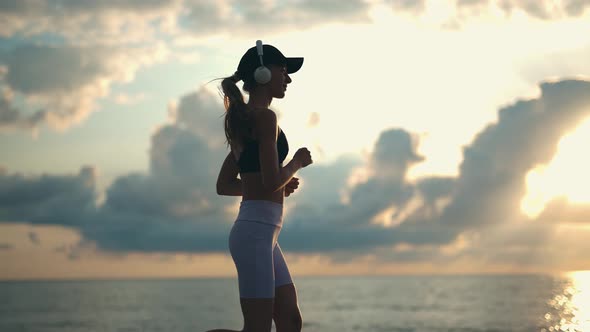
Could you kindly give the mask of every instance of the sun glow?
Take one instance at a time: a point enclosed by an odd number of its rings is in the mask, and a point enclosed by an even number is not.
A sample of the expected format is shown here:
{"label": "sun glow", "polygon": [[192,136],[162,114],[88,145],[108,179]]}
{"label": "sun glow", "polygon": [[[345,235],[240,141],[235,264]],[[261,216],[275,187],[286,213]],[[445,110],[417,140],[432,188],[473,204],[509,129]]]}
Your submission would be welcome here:
{"label": "sun glow", "polygon": [[[571,285],[564,290],[563,294],[559,294],[547,304],[550,305],[559,312],[560,319],[558,325],[549,327],[549,331],[590,331],[590,271],[577,271],[569,274],[568,276],[571,280]],[[549,322],[551,319],[551,314],[547,313],[545,317]],[[545,328],[543,331],[547,331]]]}
{"label": "sun glow", "polygon": [[526,175],[527,193],[521,202],[521,210],[531,218],[538,216],[550,200],[558,196],[565,196],[572,203],[590,203],[590,178],[587,173],[590,168],[590,156],[586,153],[587,145],[590,140],[590,119],[587,119],[572,132],[562,138],[558,145],[558,151],[553,159],[549,164],[535,168]]}

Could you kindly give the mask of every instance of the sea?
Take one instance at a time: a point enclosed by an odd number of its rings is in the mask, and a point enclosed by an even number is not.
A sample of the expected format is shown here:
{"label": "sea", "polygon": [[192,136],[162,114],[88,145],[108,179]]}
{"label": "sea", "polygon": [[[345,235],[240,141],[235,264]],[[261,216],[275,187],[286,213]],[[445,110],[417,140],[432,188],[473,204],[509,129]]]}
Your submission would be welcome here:
{"label": "sea", "polygon": [[[562,275],[404,276],[345,276],[300,277],[295,279],[300,309],[303,317],[303,332],[335,332],[352,331],[383,332],[388,331],[423,332],[562,331],[590,331],[590,273],[580,276]],[[128,332],[199,332],[217,328],[240,330],[243,326],[236,278],[200,279],[25,281],[0,281],[0,332],[86,331],[95,332],[111,331]]]}

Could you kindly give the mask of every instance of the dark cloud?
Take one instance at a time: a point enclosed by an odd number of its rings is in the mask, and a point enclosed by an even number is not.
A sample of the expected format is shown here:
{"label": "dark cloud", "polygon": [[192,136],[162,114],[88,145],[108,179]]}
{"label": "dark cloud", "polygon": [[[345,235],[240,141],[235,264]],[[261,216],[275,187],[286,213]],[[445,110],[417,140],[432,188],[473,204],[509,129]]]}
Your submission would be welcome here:
{"label": "dark cloud", "polygon": [[84,36],[96,43],[107,43],[136,42],[161,32],[172,34],[187,32],[192,34],[203,35],[214,33],[230,33],[234,34],[253,33],[259,34],[261,29],[268,29],[275,32],[292,28],[307,29],[315,25],[336,22],[351,23],[368,21],[368,5],[365,1],[309,0],[299,1],[293,0],[272,2],[260,1],[232,1],[226,2],[193,0],[145,1],[71,1],[67,0],[23,1],[3,1],[0,10],[0,19],[3,23],[3,36],[23,35],[28,36],[47,34],[62,36],[75,43],[85,43]]}
{"label": "dark cloud", "polygon": [[590,83],[579,81],[563,81],[556,83],[545,83],[541,85],[541,96],[537,99],[521,101],[500,110],[498,122],[490,125],[477,135],[472,143],[464,149],[464,159],[460,166],[460,173],[455,194],[452,201],[441,216],[441,222],[447,225],[461,225],[467,227],[475,227],[482,224],[495,224],[524,219],[520,212],[520,201],[526,192],[526,174],[538,165],[548,163],[555,155],[560,138],[588,115],[590,102],[589,91]]}
{"label": "dark cloud", "polygon": [[352,170],[362,164],[361,160],[353,156],[342,156],[332,163],[325,165],[318,165],[300,170],[296,176],[301,179],[301,192],[297,191],[292,195],[290,200],[295,202],[298,205],[317,205],[318,202],[325,206],[332,206],[340,204],[343,195],[343,191],[347,184],[348,179]]}
{"label": "dark cloud", "polygon": [[28,45],[15,48],[7,55],[5,64],[8,69],[5,82],[15,91],[27,94],[60,93],[78,89],[83,86],[87,85],[94,80],[109,73],[109,63],[103,59],[108,58],[109,50],[103,49],[41,46],[33,45]]}
{"label": "dark cloud", "polygon": [[429,211],[436,210],[436,206],[441,199],[447,198],[452,196],[455,185],[456,178],[446,177],[429,177],[418,180],[416,185],[417,189],[424,201],[425,208]]}
{"label": "dark cloud", "polygon": [[414,245],[429,245],[451,243],[461,234],[476,234],[468,247],[456,255],[467,255],[474,259],[486,257],[497,264],[504,257],[512,256],[510,262],[515,262],[537,257],[541,262],[546,241],[556,232],[554,226],[547,224],[586,220],[590,218],[586,205],[574,208],[555,203],[546,206],[546,211],[536,220],[530,220],[520,212],[520,202],[526,191],[526,174],[538,165],[548,163],[555,154],[559,139],[590,114],[590,83],[581,81],[564,81],[541,84],[541,96],[537,99],[519,101],[500,110],[498,122],[489,125],[477,135],[472,143],[464,148],[464,157],[458,178],[445,180],[439,191],[442,197],[449,192],[452,198],[439,213],[425,214],[422,207],[398,226],[395,233],[401,241]]}
{"label": "dark cloud", "polygon": [[[288,218],[281,237],[282,245],[292,251],[311,252],[321,252],[343,250],[351,250],[364,253],[372,248],[395,243],[394,228],[387,228],[371,222],[374,216],[391,206],[401,211],[408,205],[415,193],[415,187],[404,180],[409,166],[423,159],[415,151],[415,145],[409,133],[400,129],[392,129],[382,133],[377,141],[375,149],[368,163],[368,172],[372,176],[364,182],[356,184],[349,192],[347,202],[343,203],[332,200],[330,204],[326,204],[298,202],[296,208]],[[324,177],[331,171],[320,170],[312,177],[302,177],[307,182],[324,184]],[[332,196],[338,193],[334,188]]]}
{"label": "dark cloud", "polygon": [[403,181],[406,175],[408,168],[414,164],[422,161],[425,159],[416,153],[417,143],[417,139],[413,137],[405,131],[400,129],[384,131],[377,142],[373,152],[371,161],[372,165],[373,175],[379,178],[385,178],[397,181]]}
{"label": "dark cloud", "polygon": [[[220,98],[205,91],[201,90],[184,96],[174,110],[175,122],[159,129],[152,138],[152,146],[150,152],[150,171],[148,175],[134,174],[118,178],[108,190],[105,203],[81,231],[85,238],[96,242],[101,249],[117,251],[145,251],[226,252],[228,231],[237,213],[237,199],[217,196],[215,185],[219,168],[228,151],[223,143],[223,110]],[[328,203],[338,201],[337,190],[343,187],[350,169],[359,163],[355,158],[343,157],[338,167],[325,168],[331,172],[319,183],[303,179],[314,195],[298,197],[304,203],[316,198]],[[321,169],[310,170],[309,175],[320,175]]]}
{"label": "dark cloud", "polygon": [[[211,127],[219,127],[217,137],[221,135],[223,109],[218,97],[203,90],[183,97],[179,103],[176,122],[162,127],[153,135],[150,153],[150,166],[148,174],[130,174],[117,178],[107,191],[104,204],[96,206],[94,171],[84,168],[78,176],[44,176],[33,178],[17,175],[0,174],[0,218],[4,221],[27,222],[37,224],[56,224],[78,228],[86,241],[95,242],[98,248],[115,251],[225,251],[227,234],[234,214],[225,212],[236,201],[221,198],[216,194],[215,184],[218,170],[226,154],[225,147],[201,131]],[[202,114],[191,117],[187,114],[188,110]],[[205,124],[196,119],[209,119]]]}
{"label": "dark cloud", "polygon": [[[141,66],[149,65],[162,59],[163,55],[157,47],[140,48],[85,47],[38,45],[27,44],[18,46],[0,54],[0,64],[4,69],[0,74],[0,87],[4,87],[4,92],[0,99],[0,129],[35,128],[45,123],[55,128],[66,128],[85,119],[95,109],[96,99],[108,95],[108,88],[114,82],[123,82],[130,79]],[[15,96],[23,97],[24,105],[16,106],[14,102]]]}
{"label": "dark cloud", "polygon": [[77,175],[70,176],[43,175],[34,177],[17,174],[10,175],[5,173],[0,173],[0,222],[23,222],[35,224],[49,224],[75,227],[79,227],[86,214],[93,213],[96,198],[95,187],[95,173],[93,169],[88,167],[83,167]]}
{"label": "dark cloud", "polygon": [[23,36],[46,35],[62,36],[76,44],[83,44],[88,42],[113,44],[113,42],[141,40],[149,31],[157,26],[161,26],[162,21],[170,15],[174,16],[179,9],[179,1],[174,0],[152,1],[136,1],[132,0],[118,1],[101,1],[47,0],[42,1],[28,0],[7,0],[0,3],[0,20],[3,24],[3,30],[0,35],[9,36],[19,35]]}
{"label": "dark cloud", "polygon": [[5,131],[17,129],[32,129],[38,126],[46,120],[46,112],[41,110],[37,111],[32,114],[23,114],[18,108],[13,105],[13,93],[6,89],[0,97],[0,130]]}
{"label": "dark cloud", "polygon": [[227,153],[224,145],[219,142],[219,137],[224,137],[222,132],[223,108],[218,97],[203,90],[182,97],[175,113],[176,117],[174,123],[160,128],[152,137],[152,146],[150,150],[150,166],[148,174],[132,174],[118,178],[107,191],[106,201],[93,219],[82,232],[86,238],[97,242],[99,247],[110,250],[153,251],[225,251],[227,244],[227,233],[231,224],[232,215],[225,212],[229,205],[235,204],[234,198],[229,201],[218,196],[215,188],[218,170]]}
{"label": "dark cloud", "polygon": [[[424,246],[441,246],[450,244],[465,232],[484,232],[495,227],[502,227],[528,220],[520,211],[520,202],[526,191],[525,179],[527,172],[540,164],[547,163],[553,158],[560,138],[588,115],[590,108],[590,83],[581,81],[564,81],[541,84],[541,96],[537,99],[521,101],[500,110],[498,122],[487,126],[464,151],[464,157],[458,178],[423,178],[412,184],[405,180],[406,166],[421,159],[415,154],[410,134],[394,130],[384,132],[376,146],[370,164],[385,172],[376,171],[366,182],[359,184],[352,189],[350,203],[331,206],[298,206],[289,218],[281,236],[282,245],[287,251],[324,252],[332,250],[366,249],[402,243],[409,245],[414,249],[404,251],[403,257],[411,256],[413,250],[424,254]],[[370,223],[372,217],[389,207],[403,211],[415,197],[420,199],[418,206],[409,212],[398,226],[387,228]],[[586,209],[580,208],[569,217],[578,220],[590,217]],[[515,238],[526,247],[525,235]],[[569,219],[554,209],[555,217]],[[531,229],[524,225],[521,234],[526,234]],[[545,234],[552,229],[544,227],[541,231]],[[537,239],[548,238],[537,232]]]}
{"label": "dark cloud", "polygon": [[[542,84],[539,98],[519,101],[500,110],[498,120],[484,128],[465,149],[458,177],[424,177],[411,182],[407,178],[408,169],[424,159],[416,151],[418,143],[415,136],[402,129],[390,129],[381,133],[370,156],[365,162],[352,157],[343,157],[331,164],[314,166],[301,170],[302,188],[286,201],[295,208],[288,211],[280,240],[285,251],[293,253],[323,253],[340,260],[349,259],[366,254],[377,254],[379,259],[401,262],[428,260],[442,262],[466,258],[484,262],[520,264],[528,259],[540,264],[558,256],[554,250],[548,257],[546,243],[556,236],[556,225],[567,223],[585,223],[590,217],[588,207],[554,200],[536,220],[530,220],[520,212],[520,201],[525,193],[526,172],[553,159],[560,138],[590,113],[590,82],[572,80]],[[94,205],[94,177],[88,168],[76,176],[27,178],[2,172],[0,180],[1,220],[64,225],[79,229],[84,242],[96,244],[99,249],[117,252],[143,251],[148,252],[227,252],[227,235],[237,211],[238,198],[220,197],[214,192],[217,172],[227,152],[222,142],[222,98],[203,90],[183,96],[174,111],[175,121],[162,127],[152,136],[149,173],[122,175],[109,187],[103,205]],[[364,180],[351,184],[349,176],[360,169],[366,173]],[[576,249],[570,249],[572,258]]]}
{"label": "dark cloud", "polygon": [[150,11],[154,11],[159,9],[174,2],[175,1],[155,0],[146,0],[142,1],[132,0],[108,1],[74,0],[50,0],[46,1],[26,0],[4,0],[0,5],[0,12],[5,13],[13,13],[21,15],[25,15],[47,13],[58,13],[62,12],[65,14],[95,12],[122,11],[134,11],[139,12]]}

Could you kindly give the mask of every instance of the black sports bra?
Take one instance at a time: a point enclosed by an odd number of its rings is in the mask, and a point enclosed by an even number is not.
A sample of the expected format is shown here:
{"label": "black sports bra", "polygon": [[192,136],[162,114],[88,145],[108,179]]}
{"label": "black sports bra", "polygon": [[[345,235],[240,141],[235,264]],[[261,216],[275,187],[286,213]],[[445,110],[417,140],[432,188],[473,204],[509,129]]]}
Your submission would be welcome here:
{"label": "black sports bra", "polygon": [[[253,140],[245,143],[244,148],[237,162],[238,168],[239,166],[240,173],[260,172],[259,152],[258,143],[256,140]],[[277,149],[279,160],[279,167],[286,157],[289,149],[287,140],[284,133],[281,128],[277,140]]]}

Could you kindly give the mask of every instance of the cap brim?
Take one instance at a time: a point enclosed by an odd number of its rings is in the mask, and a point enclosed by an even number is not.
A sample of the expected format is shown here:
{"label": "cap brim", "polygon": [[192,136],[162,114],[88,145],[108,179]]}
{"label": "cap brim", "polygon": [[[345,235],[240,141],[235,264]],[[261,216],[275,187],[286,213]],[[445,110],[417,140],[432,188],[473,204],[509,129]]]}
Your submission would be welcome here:
{"label": "cap brim", "polygon": [[293,57],[291,58],[286,58],[286,62],[287,72],[290,74],[297,72],[302,66],[304,58],[302,57]]}

